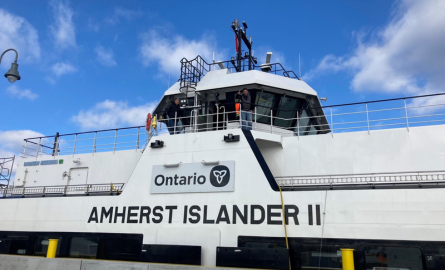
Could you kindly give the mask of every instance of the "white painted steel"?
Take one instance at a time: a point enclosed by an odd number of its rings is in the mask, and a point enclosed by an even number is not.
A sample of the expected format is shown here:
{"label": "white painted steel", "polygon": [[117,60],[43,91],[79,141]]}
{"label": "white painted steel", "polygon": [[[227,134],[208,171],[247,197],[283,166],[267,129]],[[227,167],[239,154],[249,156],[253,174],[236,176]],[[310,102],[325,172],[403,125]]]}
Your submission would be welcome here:
{"label": "white painted steel", "polygon": [[[260,205],[265,209],[270,205],[281,205],[279,192],[272,190],[247,140],[239,129],[234,129],[229,132],[242,137],[238,143],[227,143],[222,140],[227,130],[183,134],[174,136],[165,135],[157,136],[168,146],[156,149],[147,148],[143,153],[133,151],[99,152],[93,156],[89,154],[77,155],[89,168],[88,184],[92,180],[126,183],[121,196],[92,196],[48,198],[8,198],[0,200],[1,229],[7,231],[62,231],[87,232],[140,233],[144,235],[144,244],[151,244],[160,242],[174,244],[200,243],[203,247],[203,259],[207,265],[214,265],[214,245],[237,246],[237,239],[240,235],[284,237],[283,225],[269,225],[265,222],[256,225],[237,223],[203,224],[203,208],[207,206],[207,218],[215,221],[222,205],[227,207],[228,215],[232,221],[233,206]],[[370,136],[367,131],[346,133],[337,133],[334,139],[328,134],[313,136],[285,137],[275,134],[251,131],[274,176],[335,175],[341,174],[354,175],[386,172],[443,171],[445,125],[421,127],[411,127],[409,134],[405,128],[373,131]],[[322,231],[325,238],[344,238],[437,241],[445,241],[445,197],[441,188],[419,189],[307,191],[282,193],[285,205],[296,205],[299,209],[297,226],[292,219],[287,228],[289,237],[320,237]],[[235,160],[235,192],[199,193],[150,194],[151,177],[153,165],[180,163],[199,163],[203,160]],[[93,207],[102,208],[119,207],[119,211],[128,206],[162,206],[164,219],[161,223],[122,223],[120,218],[114,223],[88,223]],[[72,167],[71,155],[64,158],[65,164],[41,166],[31,179],[61,181],[62,172]],[[307,205],[319,204],[326,214],[321,216],[323,226],[309,225]],[[185,206],[199,205],[201,218],[197,224],[183,221]],[[186,241],[182,231],[220,232],[220,242],[213,236],[207,241],[193,237]],[[173,212],[171,224],[165,206],[178,206]],[[180,230],[178,238],[166,236],[170,231]],[[23,178],[24,167],[19,166],[17,176]],[[118,175],[121,170],[126,170],[125,174]]]}

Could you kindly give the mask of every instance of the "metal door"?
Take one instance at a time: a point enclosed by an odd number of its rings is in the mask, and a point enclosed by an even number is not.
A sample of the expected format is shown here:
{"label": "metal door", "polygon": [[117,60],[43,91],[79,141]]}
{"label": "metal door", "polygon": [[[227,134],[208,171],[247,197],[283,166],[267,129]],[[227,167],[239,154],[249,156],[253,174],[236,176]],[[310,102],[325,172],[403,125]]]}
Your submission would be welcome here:
{"label": "metal door", "polygon": [[71,168],[69,174],[69,181],[68,181],[66,189],[65,194],[85,194],[87,188],[86,186],[88,178],[88,167],[83,167],[85,168]]}
{"label": "metal door", "polygon": [[68,185],[85,185],[87,184],[88,176],[88,167],[84,168],[71,168],[69,174],[69,178]]}

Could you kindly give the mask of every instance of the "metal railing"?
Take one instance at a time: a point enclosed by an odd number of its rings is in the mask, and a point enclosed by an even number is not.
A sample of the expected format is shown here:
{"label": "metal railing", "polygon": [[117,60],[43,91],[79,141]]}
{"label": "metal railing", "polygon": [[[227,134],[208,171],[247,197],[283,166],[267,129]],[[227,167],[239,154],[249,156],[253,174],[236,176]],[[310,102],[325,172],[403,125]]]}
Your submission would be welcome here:
{"label": "metal railing", "polygon": [[75,185],[53,186],[29,187],[12,187],[6,188],[1,191],[3,198],[14,197],[40,197],[51,196],[88,195],[97,195],[102,194],[119,195],[122,191],[125,183],[117,183],[113,184],[111,183],[109,184],[95,184]]}
{"label": "metal railing", "polygon": [[208,63],[199,55],[193,59],[189,60],[185,58],[181,59],[181,72],[179,82],[180,80],[180,88],[196,89],[196,85],[208,71],[219,69],[220,64],[232,72],[241,72],[251,70],[256,70],[286,77],[290,78],[299,79],[294,71],[286,70],[284,68],[280,63],[272,63],[267,65],[268,68],[266,72],[264,69],[264,66],[255,64],[254,62],[250,62],[249,66],[249,59],[241,59],[239,67],[235,62],[235,60],[221,61],[216,62],[218,63]]}
{"label": "metal railing", "polygon": [[427,185],[437,185],[441,184],[445,185],[445,171],[415,171],[413,172],[398,172],[380,173],[358,174],[319,175],[293,176],[280,176],[275,178],[279,186],[292,190],[305,189],[333,189],[341,187],[344,188],[377,188],[383,186],[387,187],[390,186],[412,186],[421,187]]}
{"label": "metal railing", "polygon": [[28,158],[49,156],[70,155],[89,153],[95,154],[95,153],[125,150],[136,150],[143,149],[149,140],[151,133],[147,133],[144,126],[104,130],[66,134],[25,139],[25,144],[23,147],[22,157]]}
{"label": "metal railing", "polygon": [[[307,107],[296,110],[288,110],[263,106],[257,104],[252,114],[252,130],[287,136],[303,136],[330,133],[333,137],[337,133],[364,131],[370,134],[376,130],[398,128],[405,128],[409,132],[410,128],[418,126],[435,125],[445,123],[445,94],[430,95],[384,100],[311,108]],[[164,134],[175,134],[247,128],[248,122],[242,121],[238,112],[228,109],[231,104],[225,104],[219,106],[215,113],[206,113],[207,107],[203,106],[187,108],[189,115],[179,117],[177,113],[170,119],[161,119],[161,115],[154,115],[158,120],[158,126],[146,132],[144,126],[59,135],[56,140],[54,136],[41,137],[26,139],[22,156],[36,158],[44,156],[61,155],[74,155],[80,153],[93,153],[134,149],[144,149],[152,136],[158,136]],[[291,117],[283,117],[283,112],[290,112]]]}
{"label": "metal railing", "polygon": [[0,158],[0,189],[8,188],[11,177],[14,164],[15,156],[11,157],[5,158]]}

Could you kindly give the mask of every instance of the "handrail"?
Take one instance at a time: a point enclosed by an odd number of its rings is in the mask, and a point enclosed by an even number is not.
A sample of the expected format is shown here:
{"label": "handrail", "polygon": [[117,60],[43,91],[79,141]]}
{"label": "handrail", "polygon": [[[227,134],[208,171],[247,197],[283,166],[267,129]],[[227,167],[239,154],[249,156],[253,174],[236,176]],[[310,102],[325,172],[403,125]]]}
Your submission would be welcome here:
{"label": "handrail", "polygon": [[[441,170],[442,171],[419,171],[397,172],[360,173],[356,174],[319,175],[287,176],[274,176],[278,185],[284,188],[299,189],[316,189],[325,188],[332,189],[340,187],[353,188],[367,188],[365,187],[375,188],[381,186],[398,186],[402,185],[407,186],[413,186],[422,187],[422,185],[436,185],[433,187],[444,187],[445,183],[445,171]],[[439,184],[443,184],[440,186],[436,186]]]}
{"label": "handrail", "polygon": [[[445,104],[438,100],[437,104],[405,105],[408,98],[430,97],[434,96],[445,95],[445,93],[392,99],[390,101],[403,100],[403,104],[392,104],[391,108],[380,106],[376,108],[369,108],[368,103],[383,102],[388,100],[378,101],[370,101],[358,110],[350,110],[344,111],[332,110],[332,106],[322,107],[331,109],[325,114],[313,114],[307,109],[294,110],[272,109],[273,108],[256,104],[252,122],[254,130],[278,134],[284,136],[298,136],[329,133],[334,137],[334,133],[341,133],[351,131],[366,131],[370,134],[377,129],[405,127],[409,133],[410,127],[424,125],[435,125],[445,123]],[[56,136],[37,137],[25,139],[23,156],[37,156],[72,154],[81,153],[125,150],[145,148],[151,138],[174,130],[170,128],[165,128],[169,119],[159,119],[158,114],[154,114],[159,121],[158,127],[146,133],[138,132],[142,126],[101,130],[58,135],[58,140],[54,145],[57,150],[57,154],[53,149],[53,143],[48,139]],[[209,113],[200,106],[192,106],[184,109],[191,112],[190,116],[186,111],[186,116],[175,117],[173,122],[178,124],[173,134],[240,128],[242,124],[235,111],[226,110]],[[298,111],[287,118],[278,112]],[[90,144],[93,139],[90,134],[94,134],[94,145]],[[137,134],[130,129],[138,129]],[[130,130],[129,132],[121,132],[121,130]],[[102,132],[110,132],[110,134],[102,134]],[[346,105],[357,104],[364,103],[351,103]],[[225,103],[225,107],[231,103]],[[36,144],[38,149],[33,148]]]}
{"label": "handrail", "polygon": [[102,194],[119,195],[122,193],[125,183],[111,183],[105,184],[95,184],[73,185],[40,186],[26,187],[11,187],[3,189],[2,196],[1,198],[5,198],[19,196],[19,197],[32,196],[32,197],[39,196],[46,197],[44,196],[50,195],[54,196],[55,195],[67,196],[72,195],[87,195]]}
{"label": "handrail", "polygon": [[[383,102],[400,100],[413,99],[417,98],[438,96],[445,95],[445,93],[438,93],[434,94],[422,95],[414,96],[410,96],[398,98],[389,99],[375,100],[363,102],[349,103],[332,105],[317,107],[308,107],[303,110],[314,109],[319,109],[339,107],[345,106],[358,105],[363,105],[367,104]],[[63,134],[59,135],[59,137],[65,136],[85,134],[110,131],[123,130],[137,128],[141,128],[145,126],[136,126],[119,128],[100,130],[73,133]],[[250,103],[257,107],[261,107],[274,110],[286,112],[299,111],[304,109],[297,109],[292,110],[286,109],[282,109],[275,107],[265,106],[255,103]],[[445,104],[437,104],[433,105],[429,105],[409,106],[405,107],[408,109],[417,108],[421,108],[435,106],[441,106]],[[184,110],[202,109],[207,107],[203,105],[201,106],[190,106]],[[43,138],[51,138],[56,136],[54,135],[49,135],[47,136],[27,138],[23,140],[27,140]],[[369,112],[389,110],[404,109],[404,106],[399,108],[386,109],[380,110],[368,111]],[[345,114],[354,114],[365,113],[366,111],[361,112],[347,113]],[[225,105],[233,105],[237,102],[232,102],[230,103],[225,103]],[[158,113],[168,112],[166,111],[160,111]],[[342,114],[332,114],[333,116]],[[329,114],[323,116],[331,116]],[[315,116],[318,117],[324,117],[322,116]]]}

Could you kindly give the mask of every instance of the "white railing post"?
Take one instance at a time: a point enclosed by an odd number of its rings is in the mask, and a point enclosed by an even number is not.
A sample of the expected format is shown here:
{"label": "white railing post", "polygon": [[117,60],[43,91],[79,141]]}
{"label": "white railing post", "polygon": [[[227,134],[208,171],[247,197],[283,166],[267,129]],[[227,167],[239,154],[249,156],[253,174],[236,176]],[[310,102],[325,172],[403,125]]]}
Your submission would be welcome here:
{"label": "white railing post", "polygon": [[[157,114],[155,115],[156,121],[156,127],[154,129],[155,136],[157,136],[157,128],[158,122],[160,126],[160,123],[158,119],[158,115]],[[139,130],[138,131],[139,133]]]}
{"label": "white railing post", "polygon": [[137,131],[137,137],[136,148],[136,152],[139,148],[139,137],[140,129],[138,126]]}
{"label": "white railing post", "polygon": [[96,151],[96,144],[97,132],[95,132],[94,140],[93,147],[93,156]]}
{"label": "white railing post", "polygon": [[256,130],[257,116],[257,107],[255,106],[254,110],[254,114],[255,120],[254,118],[255,122],[253,123],[255,123],[254,130]]}
{"label": "white railing post", "polygon": [[407,112],[406,100],[404,98],[404,102],[405,114],[407,127],[408,133],[409,131],[409,122]]}
{"label": "white railing post", "polygon": [[36,159],[37,161],[38,158],[41,145],[41,138],[39,138],[39,142],[37,150]]}
{"label": "white railing post", "polygon": [[75,137],[73,149],[73,153],[72,154],[74,158],[76,146],[77,140],[77,134],[75,134]]}
{"label": "white railing post", "polygon": [[216,130],[219,130],[218,124],[219,116],[219,107],[220,106],[216,105],[217,109],[216,120]]}
{"label": "white railing post", "polygon": [[368,110],[368,106],[366,102],[366,109],[367,123],[368,131],[368,135],[370,135],[370,128],[369,121]]}
{"label": "white railing post", "polygon": [[271,133],[273,133],[273,121],[272,114],[273,116],[273,111],[271,108],[270,114],[271,126],[270,124],[271,129]]}
{"label": "white railing post", "polygon": [[242,123],[242,111],[240,107],[239,114],[239,123],[241,130],[243,128]]}
{"label": "white railing post", "polygon": [[116,129],[115,135],[114,146],[113,151],[113,155],[115,152],[116,146],[117,136],[118,130]]}
{"label": "white railing post", "polygon": [[300,120],[299,117],[299,113],[297,110],[297,135],[299,140],[300,126],[299,128],[300,122],[299,124]]}
{"label": "white railing post", "polygon": [[174,133],[173,133],[175,136],[176,132],[176,128],[177,114],[177,110],[175,113],[174,127],[174,131],[173,129]]}
{"label": "white railing post", "polygon": [[27,144],[27,140],[25,140],[25,144],[23,152],[23,157],[26,158],[26,152]]}
{"label": "white railing post", "polygon": [[334,129],[333,118],[332,107],[330,107],[330,111],[331,125],[331,132],[332,138],[334,133]]}

